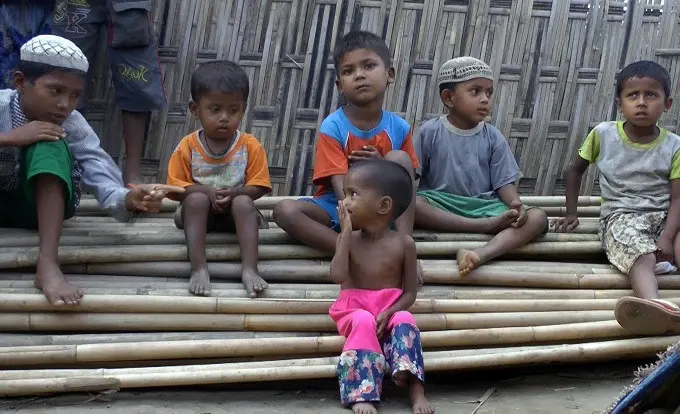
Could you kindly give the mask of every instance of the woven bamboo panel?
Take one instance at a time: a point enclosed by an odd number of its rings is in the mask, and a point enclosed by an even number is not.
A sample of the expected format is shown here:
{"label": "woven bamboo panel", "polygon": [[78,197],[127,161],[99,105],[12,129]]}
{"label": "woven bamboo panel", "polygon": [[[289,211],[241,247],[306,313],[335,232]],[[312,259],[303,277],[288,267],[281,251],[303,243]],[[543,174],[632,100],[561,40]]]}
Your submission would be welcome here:
{"label": "woven bamboo panel", "polygon": [[[212,59],[232,59],[243,65],[251,80],[251,96],[242,128],[258,137],[267,149],[275,195],[310,194],[313,189],[310,181],[316,128],[324,117],[338,107],[331,53],[337,39],[351,29],[366,29],[384,36],[392,51],[398,79],[386,95],[385,106],[416,126],[443,111],[434,82],[439,66],[449,58],[469,54],[489,62],[496,76],[492,122],[504,133],[526,177],[520,183],[522,193],[539,195],[564,194],[563,175],[588,131],[598,123],[618,117],[614,101],[614,75],[626,64],[639,59],[657,60],[671,72],[674,96],[680,87],[680,28],[678,22],[679,0],[641,0],[623,1],[601,0],[313,0],[156,0],[153,18],[157,33],[169,107],[153,115],[145,150],[145,170],[148,180],[165,180],[168,158],[181,138],[198,126],[187,109],[191,73],[197,64]],[[104,59],[96,63],[97,70],[88,117],[100,133],[106,149],[115,157],[121,154],[120,120],[115,105]],[[675,106],[661,119],[661,125],[675,132],[678,128],[680,104]],[[597,194],[596,175],[592,167],[582,189],[583,194]]]}

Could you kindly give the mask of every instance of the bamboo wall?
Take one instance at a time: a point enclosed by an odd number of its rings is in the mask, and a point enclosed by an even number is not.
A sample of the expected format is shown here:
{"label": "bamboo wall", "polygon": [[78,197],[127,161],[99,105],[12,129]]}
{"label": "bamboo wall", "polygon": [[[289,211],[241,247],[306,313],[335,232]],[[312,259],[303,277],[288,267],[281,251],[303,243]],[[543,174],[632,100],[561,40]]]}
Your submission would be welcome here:
{"label": "bamboo wall", "polygon": [[[153,116],[145,151],[145,172],[148,180],[164,180],[168,157],[183,136],[198,126],[187,110],[191,72],[198,63],[217,58],[236,60],[245,68],[252,82],[249,109],[241,128],[256,135],[267,149],[275,195],[310,194],[315,130],[323,118],[337,107],[331,53],[335,40],[351,29],[366,29],[384,35],[393,53],[398,78],[387,94],[385,106],[416,126],[443,111],[434,83],[439,66],[449,58],[467,54],[486,60],[495,71],[496,81],[492,122],[504,133],[526,177],[521,182],[522,194],[563,194],[563,174],[589,129],[599,122],[617,117],[613,101],[615,72],[625,64],[644,58],[658,61],[671,72],[674,96],[680,84],[678,0],[639,0],[621,1],[599,0],[311,0],[156,0],[153,18],[157,32],[169,107]],[[97,74],[88,117],[102,137],[106,149],[115,156],[121,152],[120,120],[113,102],[109,77],[103,58],[97,64]],[[665,115],[660,124],[674,131],[678,129],[680,103]],[[598,193],[591,170],[582,193]]]}

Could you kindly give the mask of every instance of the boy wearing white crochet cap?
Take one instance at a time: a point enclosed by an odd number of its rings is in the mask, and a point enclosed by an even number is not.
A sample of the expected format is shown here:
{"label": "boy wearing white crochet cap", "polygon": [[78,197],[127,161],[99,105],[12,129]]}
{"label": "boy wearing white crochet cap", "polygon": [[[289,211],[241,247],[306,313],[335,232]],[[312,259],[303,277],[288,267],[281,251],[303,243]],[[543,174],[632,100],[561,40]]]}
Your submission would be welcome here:
{"label": "boy wearing white crochet cap", "polygon": [[59,267],[57,252],[64,219],[73,215],[79,203],[81,183],[95,190],[100,205],[119,220],[129,220],[135,211],[156,211],[167,192],[184,190],[166,186],[148,185],[126,188],[123,184],[120,172],[106,152],[101,149],[98,137],[81,114],[74,110],[83,88],[89,61],[72,42],[58,36],[42,35],[33,38],[23,45],[20,52],[21,59],[13,78],[15,90],[6,89],[0,90],[0,227],[37,228],[39,235],[39,252],[37,260],[35,285],[42,290],[53,305],[78,304],[84,292],[66,281]]}
{"label": "boy wearing white crochet cap", "polygon": [[438,79],[440,97],[449,113],[423,123],[414,142],[420,162],[420,178],[415,217],[415,227],[432,230],[454,232],[482,232],[496,235],[485,246],[472,250],[460,249],[457,254],[459,273],[464,275],[486,262],[524,245],[548,230],[547,216],[541,209],[525,207],[520,200],[515,184],[522,175],[507,142],[497,129],[483,120],[491,113],[491,99],[493,92],[493,73],[487,64],[472,57],[459,57],[448,61],[440,68]]}

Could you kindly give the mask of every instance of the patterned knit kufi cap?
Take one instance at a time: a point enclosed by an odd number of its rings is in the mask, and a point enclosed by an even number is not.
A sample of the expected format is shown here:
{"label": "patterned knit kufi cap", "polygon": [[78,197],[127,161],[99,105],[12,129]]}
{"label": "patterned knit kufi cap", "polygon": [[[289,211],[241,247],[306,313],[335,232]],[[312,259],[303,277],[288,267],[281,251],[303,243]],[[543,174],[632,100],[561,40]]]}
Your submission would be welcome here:
{"label": "patterned knit kufi cap", "polygon": [[482,61],[473,57],[467,56],[451,59],[444,63],[440,69],[438,77],[438,86],[447,83],[458,83],[477,78],[485,78],[493,81],[493,73],[488,65]]}
{"label": "patterned knit kufi cap", "polygon": [[44,64],[60,68],[77,70],[87,73],[89,66],[88,60],[80,49],[71,41],[62,37],[51,35],[40,35],[31,39],[21,47],[20,54],[21,61],[31,62]]}

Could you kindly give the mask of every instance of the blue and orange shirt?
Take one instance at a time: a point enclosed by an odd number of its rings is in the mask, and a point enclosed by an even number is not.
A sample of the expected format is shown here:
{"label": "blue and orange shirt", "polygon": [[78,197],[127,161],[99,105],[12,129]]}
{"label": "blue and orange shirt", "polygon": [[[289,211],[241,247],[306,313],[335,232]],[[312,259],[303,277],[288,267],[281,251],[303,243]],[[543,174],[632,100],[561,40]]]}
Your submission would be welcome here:
{"label": "blue and orange shirt", "polygon": [[404,119],[388,111],[383,111],[381,122],[376,127],[369,131],[363,131],[352,124],[341,108],[326,117],[319,128],[315,151],[315,163],[313,175],[313,182],[319,186],[314,196],[319,196],[328,192],[334,192],[328,179],[333,176],[346,174],[349,167],[349,155],[354,151],[361,150],[365,146],[374,146],[382,156],[393,150],[402,150],[410,156],[414,168],[419,168],[419,162],[413,144],[411,127]]}

